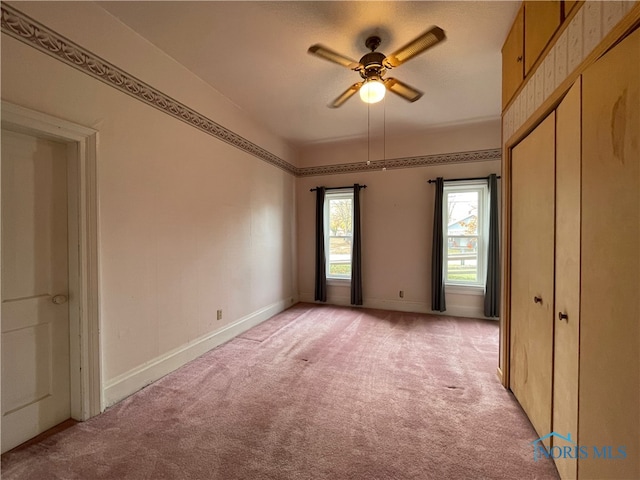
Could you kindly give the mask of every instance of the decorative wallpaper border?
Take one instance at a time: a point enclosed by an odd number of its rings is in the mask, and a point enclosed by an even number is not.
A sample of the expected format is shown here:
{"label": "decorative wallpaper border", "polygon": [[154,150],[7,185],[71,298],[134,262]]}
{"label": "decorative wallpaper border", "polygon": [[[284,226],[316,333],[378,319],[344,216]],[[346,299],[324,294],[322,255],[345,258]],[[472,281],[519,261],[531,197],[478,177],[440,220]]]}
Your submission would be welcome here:
{"label": "decorative wallpaper border", "polygon": [[2,3],[0,20],[2,32],[55,58],[81,71],[86,74],[208,134],[234,146],[292,174],[296,175],[298,169],[286,161],[165,94],[57,33],[11,6]]}
{"label": "decorative wallpaper border", "polygon": [[361,162],[300,168],[298,170],[298,176],[304,177],[321,175],[340,174],[364,171],[371,171],[380,170],[383,168],[389,169],[412,168],[436,165],[477,162],[496,160],[501,160],[501,148],[484,150],[410,157],[371,161],[369,165],[365,162]]}
{"label": "decorative wallpaper border", "polygon": [[365,162],[300,168],[295,166],[158,90],[35,20],[12,6],[2,3],[0,7],[0,24],[2,32],[134,98],[198,129],[293,175],[303,177],[388,169],[411,168],[435,165],[496,160],[501,159],[501,149],[495,149],[371,161],[368,166]]}

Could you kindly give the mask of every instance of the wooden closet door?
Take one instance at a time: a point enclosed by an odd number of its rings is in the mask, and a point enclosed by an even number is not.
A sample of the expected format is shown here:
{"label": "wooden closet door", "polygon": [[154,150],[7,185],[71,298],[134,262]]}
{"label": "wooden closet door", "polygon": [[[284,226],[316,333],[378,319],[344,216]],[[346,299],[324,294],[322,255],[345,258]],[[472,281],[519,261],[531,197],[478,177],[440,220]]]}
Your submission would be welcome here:
{"label": "wooden closet door", "polygon": [[[583,445],[611,446],[616,459],[589,458],[578,462],[579,478],[640,478],[640,146],[639,142],[640,122],[640,29],[638,29],[586,70],[583,75],[582,198],[582,262],[581,285],[579,443]],[[626,458],[620,458],[619,446],[625,447]]]}
{"label": "wooden closet door", "polygon": [[552,112],[540,125],[512,150],[512,168],[511,299],[510,387],[538,433],[542,436],[551,432],[552,381],[553,365],[553,306],[554,284],[554,208],[555,112]]}
{"label": "wooden closet door", "polygon": [[[553,431],[563,436],[570,434],[574,442],[578,440],[578,382],[580,298],[580,274],[581,176],[581,86],[579,77],[556,110],[556,204],[555,293],[554,366],[553,393]],[[559,457],[554,460],[562,479],[574,479],[577,474],[577,459]],[[563,441],[556,442],[554,438],[554,444],[562,447],[570,445]]]}

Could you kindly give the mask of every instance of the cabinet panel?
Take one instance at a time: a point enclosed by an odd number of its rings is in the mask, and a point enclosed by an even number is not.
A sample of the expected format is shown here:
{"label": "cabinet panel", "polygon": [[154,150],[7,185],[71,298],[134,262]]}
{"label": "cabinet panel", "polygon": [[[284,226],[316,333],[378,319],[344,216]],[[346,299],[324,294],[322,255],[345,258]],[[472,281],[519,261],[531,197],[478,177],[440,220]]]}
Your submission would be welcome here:
{"label": "cabinet panel", "polygon": [[522,82],[524,77],[524,17],[523,15],[524,9],[521,7],[515,19],[511,29],[502,49],[502,103],[503,109],[512,97]]}
{"label": "cabinet panel", "polygon": [[525,23],[524,36],[525,53],[524,58],[525,63],[524,72],[525,77],[529,73],[532,67],[559,26],[560,26],[561,14],[560,1],[524,1],[524,19]]}
{"label": "cabinet panel", "polygon": [[[553,391],[553,431],[565,436],[570,434],[575,442],[578,438],[578,381],[580,302],[580,230],[581,220],[580,213],[581,126],[581,85],[578,79],[556,110],[556,204],[555,291],[554,370]],[[562,479],[574,479],[577,474],[577,459],[559,457],[554,460]],[[559,447],[566,447],[566,442],[558,442]],[[567,316],[561,319],[559,313]]]}
{"label": "cabinet panel", "polygon": [[581,445],[611,445],[616,455],[618,446],[625,446],[626,458],[613,460],[591,458],[579,461],[578,470],[580,478],[640,478],[640,204],[640,147],[637,139],[640,128],[640,96],[638,59],[640,55],[640,30],[636,30],[583,73],[582,200],[582,255],[584,266],[581,275],[580,376],[579,394],[580,399],[579,436]]}
{"label": "cabinet panel", "polygon": [[537,431],[541,436],[551,432],[553,336],[554,210],[555,113],[551,113],[538,127],[512,150],[512,179],[511,303],[510,387]]}
{"label": "cabinet panel", "polygon": [[578,2],[577,0],[564,0],[564,18],[566,18],[574,7],[575,7]]}

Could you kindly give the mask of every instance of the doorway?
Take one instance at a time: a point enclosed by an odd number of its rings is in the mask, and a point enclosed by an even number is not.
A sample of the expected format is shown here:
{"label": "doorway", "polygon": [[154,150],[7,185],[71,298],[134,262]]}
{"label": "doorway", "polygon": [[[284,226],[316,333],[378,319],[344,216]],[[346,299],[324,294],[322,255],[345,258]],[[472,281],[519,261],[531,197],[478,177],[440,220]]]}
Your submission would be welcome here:
{"label": "doorway", "polygon": [[100,355],[97,284],[96,131],[4,102],[2,106],[2,229],[0,247],[2,254],[2,308],[0,313],[2,368],[2,452],[9,450],[47,429],[69,418],[85,420],[101,412]]}

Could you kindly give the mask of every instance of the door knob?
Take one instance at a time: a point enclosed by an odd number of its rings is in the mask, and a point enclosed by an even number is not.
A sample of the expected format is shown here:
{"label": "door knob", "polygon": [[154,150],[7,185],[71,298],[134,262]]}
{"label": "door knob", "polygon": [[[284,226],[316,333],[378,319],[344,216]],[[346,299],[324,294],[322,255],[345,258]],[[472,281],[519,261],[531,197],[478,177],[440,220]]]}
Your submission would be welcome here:
{"label": "door knob", "polygon": [[538,303],[542,304],[542,298],[538,296],[534,296],[534,303]]}
{"label": "door knob", "polygon": [[568,316],[567,314],[562,312],[558,312],[558,319],[559,321],[563,320],[567,320],[568,322]]}
{"label": "door knob", "polygon": [[68,299],[67,296],[63,295],[56,295],[52,297],[52,301],[54,304],[59,305],[66,303]]}

